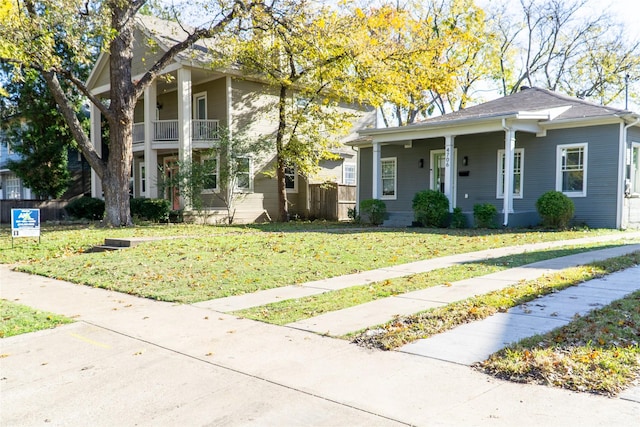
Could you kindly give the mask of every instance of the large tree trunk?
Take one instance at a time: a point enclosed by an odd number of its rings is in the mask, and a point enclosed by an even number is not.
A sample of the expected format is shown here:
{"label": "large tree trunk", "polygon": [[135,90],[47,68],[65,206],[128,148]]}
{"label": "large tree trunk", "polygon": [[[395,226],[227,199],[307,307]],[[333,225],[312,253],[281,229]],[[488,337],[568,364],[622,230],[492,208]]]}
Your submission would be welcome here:
{"label": "large tree trunk", "polygon": [[135,89],[131,74],[133,51],[134,29],[133,20],[128,11],[113,7],[112,12],[112,28],[119,28],[120,32],[116,35],[110,44],[110,73],[111,95],[109,109],[112,114],[110,122],[109,155],[107,161],[107,167],[102,182],[105,199],[105,219],[107,224],[113,226],[131,226],[132,222],[130,213],[129,186],[132,163],[132,132],[134,111],[136,100]]}

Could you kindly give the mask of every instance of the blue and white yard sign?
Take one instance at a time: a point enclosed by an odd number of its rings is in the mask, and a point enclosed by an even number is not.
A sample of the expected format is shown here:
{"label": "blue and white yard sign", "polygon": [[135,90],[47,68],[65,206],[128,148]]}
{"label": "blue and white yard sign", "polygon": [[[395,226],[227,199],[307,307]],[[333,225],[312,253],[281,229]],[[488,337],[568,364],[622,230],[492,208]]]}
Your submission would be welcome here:
{"label": "blue and white yard sign", "polygon": [[40,209],[11,209],[12,238],[21,237],[40,237]]}

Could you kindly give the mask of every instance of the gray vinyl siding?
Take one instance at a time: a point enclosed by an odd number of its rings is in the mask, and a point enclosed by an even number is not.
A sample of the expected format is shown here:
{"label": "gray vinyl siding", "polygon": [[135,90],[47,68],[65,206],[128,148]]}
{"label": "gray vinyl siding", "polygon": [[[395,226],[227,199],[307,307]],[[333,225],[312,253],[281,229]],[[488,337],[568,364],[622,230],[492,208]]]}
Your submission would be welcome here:
{"label": "gray vinyl siding", "polygon": [[227,126],[226,120],[227,116],[226,87],[225,78],[221,78],[202,84],[193,86],[192,91],[193,95],[205,92],[207,93],[207,111],[208,119],[219,120],[221,126]]}
{"label": "gray vinyl siding", "polygon": [[529,163],[534,165],[539,164],[545,165],[551,176],[531,183],[532,194],[527,197],[533,205],[541,194],[550,189],[555,189],[556,155],[556,146],[563,144],[569,144],[588,143],[587,188],[587,197],[572,197],[575,207],[574,223],[584,223],[592,227],[603,227],[616,228],[617,198],[620,193],[618,186],[619,125],[609,125],[549,131],[545,140],[552,143],[543,145],[540,150],[544,152],[544,157],[553,159],[552,164],[542,163]]}
{"label": "gray vinyl siding", "polygon": [[[472,212],[475,204],[492,203],[499,211],[502,211],[503,200],[496,197],[497,175],[497,151],[504,148],[504,132],[461,136],[454,139],[454,146],[456,150],[457,179],[456,206],[467,212]],[[464,166],[462,162],[465,155],[468,159],[468,165]],[[460,172],[468,172],[468,176],[460,176]]]}
{"label": "gray vinyl siding", "polygon": [[[588,143],[587,182],[587,197],[572,197],[575,207],[575,224],[583,223],[595,228],[602,227],[614,228],[616,224],[618,187],[619,124],[568,129],[550,130],[544,138],[521,132],[516,133],[516,148],[524,149],[522,185],[523,199],[514,198],[514,224],[518,214],[534,226],[538,219],[535,206],[537,199],[545,192],[556,189],[556,158],[558,145]],[[487,203],[494,204],[499,212],[503,212],[503,199],[497,197],[497,184],[498,150],[504,149],[504,132],[459,136],[453,141],[456,152],[456,206],[468,213],[472,212],[474,204]],[[430,184],[430,151],[444,149],[444,138],[413,141],[411,149],[401,145],[382,145],[380,158],[393,157],[397,158],[397,200],[385,200],[388,212],[410,212],[412,199],[416,192],[428,188]],[[362,148],[360,152],[359,179],[359,200],[372,198],[372,148]],[[640,130],[629,139],[640,140]],[[469,164],[465,167],[462,162],[466,155]],[[424,168],[419,167],[419,159],[424,159]],[[468,172],[468,176],[460,176],[460,172]]]}

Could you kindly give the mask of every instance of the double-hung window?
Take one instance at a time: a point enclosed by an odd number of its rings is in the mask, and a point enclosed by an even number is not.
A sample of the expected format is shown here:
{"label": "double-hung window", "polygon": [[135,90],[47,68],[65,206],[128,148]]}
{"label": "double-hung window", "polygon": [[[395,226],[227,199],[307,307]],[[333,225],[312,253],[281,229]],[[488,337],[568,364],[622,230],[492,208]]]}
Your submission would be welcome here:
{"label": "double-hung window", "polygon": [[397,161],[395,157],[393,158],[385,158],[381,159],[381,168],[382,188],[382,192],[381,199],[396,199],[397,195]]}
{"label": "double-hung window", "polygon": [[[512,193],[514,198],[522,198],[523,192],[523,177],[524,155],[524,149],[520,148],[514,150],[513,172],[513,184]],[[504,198],[505,172],[506,159],[505,158],[505,150],[498,150],[497,191],[497,198]]]}
{"label": "double-hung window", "polygon": [[295,166],[286,166],[285,169],[285,187],[287,192],[293,193],[297,193],[298,189],[297,184],[297,175]]}
{"label": "double-hung window", "polygon": [[587,194],[587,175],[588,143],[576,144],[558,145],[557,150],[556,179],[556,190],[561,192],[570,197],[585,197]]}
{"label": "double-hung window", "polygon": [[343,166],[343,184],[348,185],[356,185],[356,165],[353,163],[344,163]]}
{"label": "double-hung window", "polygon": [[206,156],[201,158],[201,163],[203,167],[203,192],[213,192],[218,190],[219,166],[219,156]]}
{"label": "double-hung window", "polygon": [[235,175],[236,179],[235,188],[240,191],[246,192],[252,190],[252,182],[251,178],[252,174],[252,162],[250,157],[235,157]]}

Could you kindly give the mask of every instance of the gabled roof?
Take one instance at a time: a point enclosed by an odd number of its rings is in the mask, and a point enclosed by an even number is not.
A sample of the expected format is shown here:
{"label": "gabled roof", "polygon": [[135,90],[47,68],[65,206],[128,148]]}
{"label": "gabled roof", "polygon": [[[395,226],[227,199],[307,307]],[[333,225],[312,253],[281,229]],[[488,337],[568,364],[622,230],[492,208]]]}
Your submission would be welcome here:
{"label": "gabled roof", "polygon": [[516,115],[525,111],[529,112],[547,110],[554,108],[566,107],[564,111],[552,118],[553,120],[580,119],[592,117],[615,116],[622,116],[631,113],[628,111],[604,106],[537,87],[524,88],[513,94],[454,112],[445,115],[424,120],[418,123],[442,123],[454,120],[512,115]]}
{"label": "gabled roof", "polygon": [[610,123],[633,123],[640,119],[640,115],[629,111],[600,105],[544,89],[534,87],[525,88],[513,94],[441,116],[427,119],[407,126],[390,128],[368,129],[359,133],[366,138],[352,144],[362,146],[369,145],[372,141],[383,142],[399,142],[417,139],[501,131],[507,126],[514,130],[544,135],[547,129],[554,127],[569,127],[579,125]]}
{"label": "gabled roof", "polygon": [[[170,21],[146,15],[136,15],[136,22],[139,29],[156,42],[163,51],[168,51],[171,46],[183,41],[188,37],[189,33],[195,30],[194,28],[174,21]],[[174,59],[176,62],[186,62],[190,63],[196,61],[203,65],[209,63],[214,59],[211,53],[213,45],[212,41],[208,39],[203,39],[197,41],[188,49],[179,53]]]}
{"label": "gabled roof", "polygon": [[[138,15],[135,17],[137,29],[157,45],[157,50],[164,53],[177,43],[183,41],[188,37],[189,32],[195,29],[174,21],[170,21],[146,15]],[[209,65],[214,58],[212,46],[215,46],[211,39],[203,39],[197,41],[189,48],[177,54],[173,59],[174,62],[184,66],[194,66],[205,69],[210,69]],[[94,66],[86,83],[88,88],[94,88],[99,75],[108,65],[109,52],[102,52],[99,56]]]}

